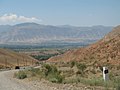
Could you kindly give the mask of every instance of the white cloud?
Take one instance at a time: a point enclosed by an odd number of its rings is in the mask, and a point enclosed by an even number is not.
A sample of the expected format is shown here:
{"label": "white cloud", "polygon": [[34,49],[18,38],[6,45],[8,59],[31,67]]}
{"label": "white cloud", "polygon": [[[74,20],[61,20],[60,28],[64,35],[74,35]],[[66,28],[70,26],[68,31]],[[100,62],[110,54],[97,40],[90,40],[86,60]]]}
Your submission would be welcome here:
{"label": "white cloud", "polygon": [[39,20],[39,19],[35,17],[31,17],[19,16],[15,14],[5,14],[2,16],[0,16],[0,24],[12,24],[16,23],[29,22],[40,22],[42,20]]}

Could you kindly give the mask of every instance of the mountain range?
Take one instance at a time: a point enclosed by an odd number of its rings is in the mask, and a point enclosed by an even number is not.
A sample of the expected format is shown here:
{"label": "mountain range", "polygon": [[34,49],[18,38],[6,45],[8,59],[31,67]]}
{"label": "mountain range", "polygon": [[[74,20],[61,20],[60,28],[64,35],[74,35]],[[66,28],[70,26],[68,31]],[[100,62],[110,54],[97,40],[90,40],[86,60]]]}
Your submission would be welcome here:
{"label": "mountain range", "polygon": [[66,43],[76,43],[80,42],[85,43],[91,43],[102,38],[105,35],[112,30],[113,27],[109,26],[100,26],[84,27],[78,27],[66,25],[57,26],[47,25],[43,25],[35,23],[20,23],[22,24],[10,25],[0,25],[0,44],[38,44],[50,42],[53,43],[61,42],[62,43],[68,42]]}

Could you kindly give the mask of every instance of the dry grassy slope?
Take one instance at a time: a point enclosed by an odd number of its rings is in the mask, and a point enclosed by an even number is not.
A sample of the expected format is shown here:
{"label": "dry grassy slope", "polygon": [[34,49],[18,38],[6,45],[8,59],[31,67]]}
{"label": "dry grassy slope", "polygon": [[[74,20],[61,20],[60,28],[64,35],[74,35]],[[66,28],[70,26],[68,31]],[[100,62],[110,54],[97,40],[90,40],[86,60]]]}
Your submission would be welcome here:
{"label": "dry grassy slope", "polygon": [[104,63],[115,65],[120,65],[120,26],[118,26],[114,28],[112,32],[111,32],[102,39],[99,41],[87,47],[74,50],[69,51],[64,54],[63,55],[50,58],[48,61],[56,62],[57,60],[57,62],[62,61],[66,61],[64,62],[74,60],[88,63],[97,62],[97,64],[103,64],[101,63],[106,64]]}
{"label": "dry grassy slope", "polygon": [[[27,64],[28,65],[32,65],[32,61],[33,63],[33,65],[36,61],[38,61],[29,56],[18,53],[8,49],[4,49],[0,48],[0,66],[2,67],[6,66],[6,62],[7,63],[7,67],[13,67],[17,65],[18,65],[18,62],[20,66],[23,66]],[[26,64],[26,62],[27,62],[27,63]]]}

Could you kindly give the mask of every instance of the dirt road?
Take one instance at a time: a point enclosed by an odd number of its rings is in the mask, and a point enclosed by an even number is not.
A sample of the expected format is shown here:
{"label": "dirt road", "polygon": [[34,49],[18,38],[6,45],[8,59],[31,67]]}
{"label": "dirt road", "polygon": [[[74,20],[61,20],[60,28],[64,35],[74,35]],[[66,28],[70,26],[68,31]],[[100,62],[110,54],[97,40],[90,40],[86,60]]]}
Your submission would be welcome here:
{"label": "dirt road", "polygon": [[13,73],[14,75],[15,70],[11,70],[9,71],[4,71],[0,72],[0,90],[34,90],[33,87],[29,87],[29,86],[19,82],[13,78]]}
{"label": "dirt road", "polygon": [[24,81],[13,78],[14,74],[16,71],[17,70],[11,70],[9,71],[0,71],[0,90],[56,90],[56,88],[52,87],[49,86],[43,83],[39,82],[40,83],[32,82],[24,82]]}

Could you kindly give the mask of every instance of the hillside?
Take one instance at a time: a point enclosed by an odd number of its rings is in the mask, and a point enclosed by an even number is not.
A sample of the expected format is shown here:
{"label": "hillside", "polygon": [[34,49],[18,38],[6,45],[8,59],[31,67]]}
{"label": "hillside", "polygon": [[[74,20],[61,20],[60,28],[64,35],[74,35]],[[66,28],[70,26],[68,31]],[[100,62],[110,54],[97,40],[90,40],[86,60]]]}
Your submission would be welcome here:
{"label": "hillside", "polygon": [[112,65],[119,68],[120,62],[120,26],[118,26],[114,28],[112,32],[111,32],[102,39],[95,43],[89,46],[82,48],[81,48],[74,50],[69,51],[62,55],[54,57],[49,59],[48,61],[56,62],[60,62],[62,61],[67,62],[65,61],[70,61],[75,60],[73,61],[78,61],[88,64],[93,64],[97,66],[108,65],[106,66]]}
{"label": "hillside", "polygon": [[106,34],[111,31],[113,27],[107,26],[100,26],[84,27],[78,27],[65,25],[61,26],[44,25],[42,25],[34,23],[20,23],[22,24],[12,25],[14,26],[6,25],[0,25],[0,44],[29,44],[38,44],[51,42],[52,43],[66,43],[64,42],[72,43],[76,43],[80,42],[88,44],[100,39]]}
{"label": "hillside", "polygon": [[9,67],[22,66],[31,65],[36,63],[34,62],[38,62],[36,60],[29,56],[15,52],[11,50],[5,49],[0,48],[0,68]]}

